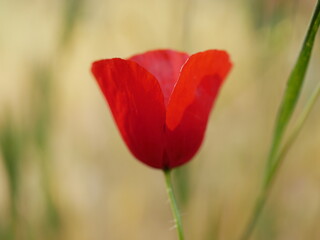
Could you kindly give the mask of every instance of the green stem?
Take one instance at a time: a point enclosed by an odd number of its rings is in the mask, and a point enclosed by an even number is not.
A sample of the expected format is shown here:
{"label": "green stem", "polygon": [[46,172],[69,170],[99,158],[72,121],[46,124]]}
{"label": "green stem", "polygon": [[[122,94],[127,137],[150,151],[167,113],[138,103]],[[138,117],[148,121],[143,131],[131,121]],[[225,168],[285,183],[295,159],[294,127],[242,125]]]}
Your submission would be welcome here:
{"label": "green stem", "polygon": [[262,211],[267,198],[266,197],[268,191],[262,190],[257,200],[256,201],[255,207],[253,211],[253,213],[248,224],[247,223],[246,229],[242,236],[241,235],[241,240],[245,240],[249,239],[253,231],[257,221]]}
{"label": "green stem", "polygon": [[307,69],[311,54],[316,34],[318,30],[320,22],[320,1],[318,1],[306,36],[296,64],[294,67],[288,80],[287,87],[277,116],[276,125],[272,142],[268,157],[267,166],[263,183],[259,196],[255,204],[255,207],[243,234],[240,239],[242,240],[246,240],[250,239],[252,233],[267,200],[275,178],[286,153],[292,144],[299,132],[313,105],[320,91],[319,89],[313,94],[301,115],[295,128],[287,143],[280,149],[283,137],[288,124],[290,120],[300,94],[305,75]]}
{"label": "green stem", "polygon": [[290,148],[296,139],[300,132],[304,124],[316,102],[316,101],[320,96],[320,82],[319,82],[316,88],[313,92],[311,96],[308,100],[305,107],[302,111],[301,115],[299,116],[297,121],[294,127],[292,132],[288,138],[288,139],[282,148],[277,158],[278,160],[279,161],[284,158]]}
{"label": "green stem", "polygon": [[298,118],[297,122],[294,127],[292,132],[285,143],[281,150],[277,156],[276,160],[276,164],[271,168],[267,177],[266,176],[266,181],[264,187],[261,192],[258,198],[255,206],[254,213],[247,227],[246,231],[240,240],[245,240],[249,239],[257,221],[260,215],[268,196],[268,194],[272,186],[272,182],[274,179],[278,169],[290,148],[296,139],[302,128],[305,122],[317,100],[320,96],[320,82],[309,99],[306,105],[301,114]]}
{"label": "green stem", "polygon": [[170,177],[171,170],[167,169],[169,170],[164,170],[165,179],[166,185],[166,189],[169,197],[170,203],[171,208],[172,212],[174,218],[175,226],[177,229],[179,240],[184,240],[184,237],[182,224],[181,217],[174,194],[171,179],[171,175]]}
{"label": "green stem", "polygon": [[294,127],[292,132],[275,158],[275,164],[271,167],[269,172],[266,178],[265,185],[266,188],[270,188],[270,187],[275,176],[287,153],[292,145],[296,139],[302,128],[314,105],[315,104],[317,99],[320,95],[320,82],[309,99],[298,119]]}
{"label": "green stem", "polygon": [[305,76],[311,55],[314,42],[319,27],[320,21],[320,1],[318,0],[312,19],[310,24],[300,52],[298,58],[294,67],[290,75],[287,83],[287,87],[282,100],[277,117],[276,122],[273,138],[268,158],[268,167],[271,168],[275,163],[281,144],[284,134],[292,115],[300,95]]}

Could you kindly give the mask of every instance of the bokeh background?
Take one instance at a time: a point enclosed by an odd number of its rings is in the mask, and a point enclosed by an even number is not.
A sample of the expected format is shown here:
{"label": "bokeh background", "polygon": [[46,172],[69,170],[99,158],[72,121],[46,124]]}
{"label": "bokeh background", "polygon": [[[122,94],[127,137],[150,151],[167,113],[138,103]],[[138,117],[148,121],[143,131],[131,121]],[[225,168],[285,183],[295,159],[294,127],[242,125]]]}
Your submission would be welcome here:
{"label": "bokeh background", "polygon": [[[115,57],[126,57],[152,49],[171,48],[192,53],[208,49],[225,49],[230,53],[234,67],[223,88],[210,119],[204,143],[199,153],[190,163],[174,171],[174,181],[182,213],[186,235],[188,240],[230,240],[238,238],[246,223],[259,189],[276,114],[287,79],[301,46],[316,0],[102,0],[0,0],[0,211],[0,240],[41,240],[45,239],[72,240],[176,240],[162,172],[146,167],[131,156],[119,135],[105,101],[90,72],[90,65],[94,60]],[[269,200],[252,238],[262,240],[316,240],[320,239],[320,125],[320,102],[318,102],[283,165]],[[320,40],[318,36],[300,101],[297,110],[298,114],[319,80],[320,72]]]}

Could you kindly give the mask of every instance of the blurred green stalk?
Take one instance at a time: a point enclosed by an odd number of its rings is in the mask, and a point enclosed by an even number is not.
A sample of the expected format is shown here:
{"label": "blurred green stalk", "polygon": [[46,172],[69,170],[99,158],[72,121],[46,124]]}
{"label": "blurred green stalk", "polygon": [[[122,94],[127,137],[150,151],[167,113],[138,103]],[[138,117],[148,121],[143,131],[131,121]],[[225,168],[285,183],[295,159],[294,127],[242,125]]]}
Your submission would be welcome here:
{"label": "blurred green stalk", "polygon": [[205,239],[208,240],[219,240],[220,234],[220,229],[222,221],[222,211],[221,207],[219,208],[217,208],[216,214],[210,213],[208,221],[209,224],[207,226],[208,228],[206,232]]}
{"label": "blurred green stalk", "polygon": [[46,207],[46,219],[44,222],[44,231],[47,239],[57,239],[56,233],[60,226],[60,218],[58,210],[55,205],[52,197],[50,175],[50,142],[53,112],[54,83],[55,71],[53,63],[57,62],[61,62],[62,58],[70,44],[74,30],[80,15],[85,0],[66,0],[61,2],[63,6],[61,20],[61,35],[53,54],[51,58],[37,65],[31,76],[32,81],[30,93],[31,101],[27,109],[29,122],[29,126],[23,125],[19,128],[20,124],[14,122],[14,117],[9,111],[4,113],[7,117],[0,127],[0,149],[4,163],[4,166],[8,180],[9,197],[10,209],[8,221],[4,226],[0,226],[0,240],[10,240],[17,239],[20,231],[27,226],[21,224],[21,217],[18,210],[19,198],[19,184],[21,172],[19,170],[21,166],[24,155],[25,146],[31,142],[38,150],[40,160],[41,177],[41,181],[43,188]]}
{"label": "blurred green stalk", "polygon": [[56,239],[58,231],[61,226],[61,221],[59,212],[53,200],[50,173],[50,140],[52,124],[52,118],[54,114],[53,104],[55,83],[55,79],[53,62],[60,62],[63,56],[66,52],[72,39],[73,33],[83,7],[84,0],[67,0],[62,2],[63,4],[60,41],[57,44],[57,54],[52,56],[55,61],[50,60],[38,65],[34,72],[33,79],[33,91],[32,96],[35,97],[33,100],[31,109],[34,109],[34,114],[35,118],[33,120],[34,127],[33,131],[35,140],[40,156],[41,178],[44,194],[46,206],[46,228],[47,236]]}
{"label": "blurred green stalk", "polygon": [[277,156],[276,162],[281,162],[281,159],[283,159],[296,139],[300,132],[306,120],[310,114],[317,100],[320,96],[320,82],[319,82],[316,88],[313,92],[311,96],[308,100],[306,105],[299,117],[294,127],[292,132],[283,146],[280,152]]}
{"label": "blurred green stalk", "polygon": [[64,4],[63,17],[62,15],[63,21],[61,27],[62,30],[59,45],[58,47],[62,50],[66,49],[69,45],[71,39],[76,25],[81,13],[82,8],[83,10],[84,1],[86,0],[65,0],[64,2],[65,6]]}
{"label": "blurred green stalk", "polygon": [[41,181],[45,203],[46,210],[46,221],[44,222],[46,227],[46,234],[49,239],[55,239],[60,226],[60,218],[58,210],[55,205],[52,196],[51,190],[50,167],[50,137],[52,133],[51,128],[52,128],[53,104],[52,100],[54,95],[53,78],[53,71],[49,62],[44,62],[46,63],[38,64],[34,70],[32,78],[32,98],[30,111],[34,111],[32,115],[33,117],[32,122],[33,128],[31,133],[34,141],[34,143],[37,148],[39,156],[39,164],[41,171]]}
{"label": "blurred green stalk", "polygon": [[57,54],[52,56],[55,61],[49,61],[45,62],[36,69],[35,70],[33,78],[34,82],[33,89],[34,91],[32,95],[38,97],[38,99],[34,99],[33,105],[35,110],[34,116],[36,116],[34,120],[35,127],[34,131],[36,144],[38,148],[41,160],[40,164],[42,175],[42,182],[46,204],[46,212],[47,222],[49,229],[46,230],[52,239],[56,239],[56,235],[61,226],[61,222],[60,215],[52,197],[50,171],[50,149],[49,145],[52,125],[52,119],[54,112],[52,99],[54,98],[55,79],[53,62],[60,62],[70,45],[71,40],[85,0],[67,0],[62,2],[63,3],[61,31],[60,39],[57,45]]}
{"label": "blurred green stalk", "polygon": [[[246,228],[240,240],[245,240],[249,239],[260,215],[267,199],[274,179],[282,162],[284,155],[279,152],[284,134],[291,118],[300,94],[310,58],[316,35],[320,22],[320,1],[318,1],[306,36],[297,61],[291,73],[287,83],[287,87],[283,97],[281,105],[277,116],[273,138],[270,149],[267,162],[267,168],[266,168],[264,181],[252,215]],[[288,150],[287,148],[291,146],[290,139],[289,144],[285,145],[284,153]],[[309,103],[306,108],[306,112],[310,111]],[[300,123],[303,124],[304,120]],[[296,134],[294,134],[295,139]]]}
{"label": "blurred green stalk", "polygon": [[18,205],[19,183],[20,177],[19,168],[21,161],[23,149],[23,135],[21,131],[17,128],[16,124],[12,121],[12,117],[11,112],[7,112],[6,117],[2,126],[0,130],[0,148],[4,162],[4,165],[8,180],[9,186],[10,212],[9,221],[8,220],[9,225],[1,228],[2,232],[0,233],[1,239],[14,239],[17,231],[18,231]]}
{"label": "blurred green stalk", "polygon": [[[277,154],[285,131],[292,115],[300,94],[305,75],[309,62],[316,34],[319,27],[320,19],[320,2],[318,1],[314,14],[312,19],[304,42],[297,61],[295,66],[292,71],[287,83],[287,88],[284,95],[278,114],[273,139],[270,150],[268,160],[268,167],[270,168],[275,162],[276,154]],[[266,178],[266,184],[268,181]]]}

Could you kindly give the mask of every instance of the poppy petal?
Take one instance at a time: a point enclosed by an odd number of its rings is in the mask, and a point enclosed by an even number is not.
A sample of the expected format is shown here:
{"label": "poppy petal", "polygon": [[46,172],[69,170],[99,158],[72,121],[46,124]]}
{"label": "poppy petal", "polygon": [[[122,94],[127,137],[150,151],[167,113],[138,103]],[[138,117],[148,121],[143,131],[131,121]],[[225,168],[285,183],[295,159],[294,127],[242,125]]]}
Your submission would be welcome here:
{"label": "poppy petal", "polygon": [[171,50],[155,50],[133,56],[128,59],[137,63],[143,67],[152,74],[154,75],[159,82],[164,96],[165,105],[167,105],[169,98],[176,83],[179,77],[180,71],[183,65],[187,60],[189,56],[185,53]]}
{"label": "poppy petal", "polygon": [[170,98],[167,108],[166,121],[167,129],[167,147],[166,149],[169,160],[169,167],[172,168],[180,165],[190,160],[198,150],[202,142],[208,119],[211,109],[221,86],[232,65],[226,52],[217,50],[210,50],[192,55],[184,65],[177,83]]}
{"label": "poppy petal", "polygon": [[135,157],[144,163],[152,167],[158,168],[162,168],[162,164],[164,144],[165,109],[163,97],[160,86],[155,77],[148,72],[143,67],[132,61],[115,58],[113,59],[101,60],[93,63],[92,67],[92,71],[109,105],[116,123],[128,147]]}

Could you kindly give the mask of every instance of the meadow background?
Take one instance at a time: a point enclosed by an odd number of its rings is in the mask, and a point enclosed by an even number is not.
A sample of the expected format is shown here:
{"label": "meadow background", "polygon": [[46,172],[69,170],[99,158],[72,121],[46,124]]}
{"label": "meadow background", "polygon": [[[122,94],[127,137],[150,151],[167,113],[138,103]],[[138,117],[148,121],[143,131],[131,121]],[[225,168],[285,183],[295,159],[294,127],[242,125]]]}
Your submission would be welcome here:
{"label": "meadow background", "polygon": [[[134,159],[125,146],[116,128],[107,105],[90,72],[91,62],[103,58],[126,57],[152,49],[169,48],[193,53],[209,49],[225,49],[230,53],[234,66],[220,94],[209,122],[205,140],[197,156],[188,164],[175,171],[174,178],[187,239],[206,240],[238,239],[250,215],[261,181],[276,114],[288,76],[298,55],[316,0],[104,0],[0,0],[0,240],[89,240],[172,240],[176,239],[162,172],[147,167]],[[320,102],[318,102],[285,160],[268,202],[252,238],[258,240],[320,240]],[[318,35],[297,112],[299,112],[319,80],[320,72],[320,39]]]}

